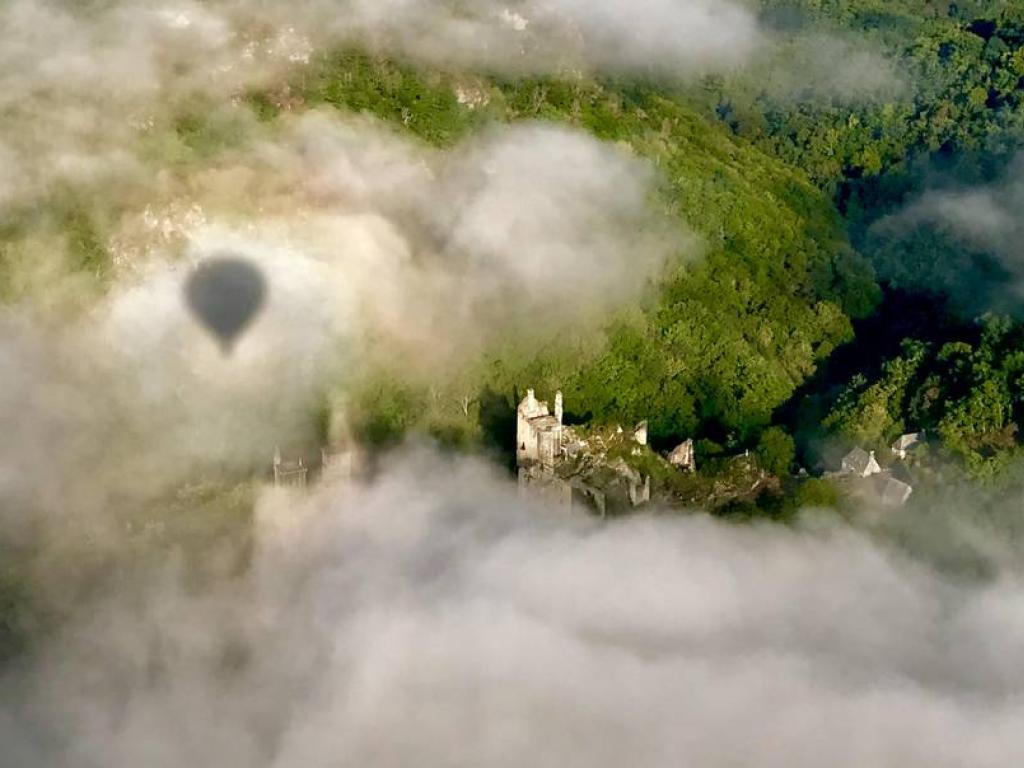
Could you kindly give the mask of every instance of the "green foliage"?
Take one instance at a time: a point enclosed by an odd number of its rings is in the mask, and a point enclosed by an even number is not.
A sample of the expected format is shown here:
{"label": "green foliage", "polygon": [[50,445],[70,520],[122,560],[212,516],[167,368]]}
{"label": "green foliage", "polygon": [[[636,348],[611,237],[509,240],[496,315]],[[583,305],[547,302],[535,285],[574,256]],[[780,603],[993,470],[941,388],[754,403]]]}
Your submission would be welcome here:
{"label": "green foliage", "polygon": [[1020,329],[1014,329],[1004,317],[990,317],[985,319],[980,339],[974,345],[963,342],[951,343],[944,346],[937,357],[937,372],[932,382],[944,382],[945,396],[939,400],[941,407],[934,407],[932,415],[939,435],[946,448],[964,461],[971,472],[978,476],[990,476],[1003,467],[1017,444],[1017,424],[1015,420],[1020,417],[1022,346],[1024,342]]}
{"label": "green foliage", "polygon": [[[288,91],[290,99],[368,113],[436,145],[448,145],[492,123],[538,119],[575,125],[650,160],[661,170],[663,181],[658,203],[701,234],[705,248],[700,262],[671,264],[653,300],[609,323],[605,349],[578,354],[561,347],[532,353],[528,360],[502,341],[487,353],[494,364],[476,385],[505,393],[547,383],[562,386],[572,409],[604,423],[650,420],[652,439],[662,445],[705,430],[726,430],[741,439],[769,424],[773,410],[786,401],[824,358],[852,336],[849,316],[869,312],[879,296],[870,268],[852,251],[826,198],[803,175],[739,140],[656,88],[636,83],[538,78],[504,80],[420,69],[350,50],[325,56]],[[250,100],[265,118],[283,98],[272,94],[253,94]],[[487,104],[471,108],[456,97],[458,87],[485,95]],[[431,420],[429,403],[422,419]]]}
{"label": "green foliage", "polygon": [[411,427],[422,422],[423,415],[427,410],[427,398],[425,393],[414,387],[390,377],[380,376],[364,381],[352,395],[352,427],[358,439],[371,447],[381,448],[393,445],[400,441]]}
{"label": "green foliage", "polygon": [[821,508],[835,508],[839,502],[839,495],[833,484],[824,478],[808,478],[799,485],[794,496],[794,501],[798,508],[802,509]]}
{"label": "green foliage", "polygon": [[24,574],[14,567],[9,557],[4,557],[5,562],[0,571],[0,661],[5,661],[23,649],[29,637],[32,622],[30,617],[31,605],[31,596],[24,580]]}
{"label": "green foliage", "polygon": [[991,477],[1001,470],[1016,450],[1018,425],[1024,401],[1024,330],[1004,317],[988,316],[958,340],[950,341],[938,348],[910,339],[903,341],[903,355],[885,363],[878,378],[870,384],[864,374],[855,375],[843,389],[822,425],[853,442],[881,448],[903,431],[925,428],[934,432],[946,454],[962,462],[973,477]]}
{"label": "green foliage", "polygon": [[[140,549],[139,554],[144,557],[148,547],[156,546],[177,551],[189,560],[193,577],[203,578],[211,573],[206,569],[220,566],[241,567],[249,554],[257,487],[251,482],[232,483],[228,479],[218,478],[179,488],[170,499],[155,501],[142,510],[142,518],[137,513],[127,526]],[[219,564],[207,562],[213,552],[223,556],[229,551],[233,557]]]}
{"label": "green foliage", "polygon": [[[1024,90],[1020,89],[1022,37],[1019,3],[1007,3],[995,10],[988,4],[928,4],[924,13],[918,0],[761,0],[767,11],[783,7],[802,20],[798,33],[856,34],[859,46],[874,42],[905,83],[905,89],[858,101],[824,97],[792,103],[766,93],[756,74],[712,79],[690,96],[704,101],[707,108],[739,134],[803,169],[822,187],[839,193],[841,206],[852,211],[889,207],[894,198],[874,199],[879,187],[872,179],[905,176],[914,157],[937,152],[974,152],[1018,140],[1022,126]],[[991,35],[986,38],[986,25],[977,24],[982,19],[990,21]]]}
{"label": "green foliage", "polygon": [[212,157],[228,149],[244,144],[248,131],[238,112],[218,109],[213,105],[205,103],[183,105],[173,120],[172,127],[176,138],[186,149],[189,156],[194,159],[201,160]]}
{"label": "green foliage", "polygon": [[0,218],[0,302],[10,302],[47,295],[60,298],[62,306],[71,311],[71,304],[84,306],[107,286],[112,270],[112,257],[107,241],[115,215],[91,197],[87,191],[66,184],[59,186],[36,205],[8,209]]}
{"label": "green foliage", "polygon": [[85,272],[96,277],[103,277],[107,274],[110,263],[110,257],[94,217],[83,205],[77,204],[63,211],[60,224],[65,233],[72,270]]}
{"label": "green foliage", "polygon": [[[298,97],[303,105],[310,106],[325,104],[351,111],[370,114],[408,131],[431,144],[441,146],[450,145],[487,121],[491,109],[472,110],[459,102],[456,90],[458,83],[453,76],[439,71],[424,70],[391,59],[375,57],[355,48],[317,56],[303,76],[303,82],[297,86]],[[252,101],[263,118],[276,112],[278,104],[282,99],[266,93],[252,95]],[[472,83],[475,88],[477,81],[474,77]],[[487,89],[488,98],[494,97]]]}
{"label": "green foliage", "polygon": [[770,427],[762,433],[757,446],[757,455],[759,463],[765,470],[779,477],[783,477],[789,474],[795,458],[795,440],[780,427]]}
{"label": "green foliage", "polygon": [[651,419],[651,438],[664,444],[714,425],[743,436],[768,423],[772,413],[837,345],[851,338],[847,312],[868,311],[878,293],[869,272],[846,244],[826,203],[799,175],[713,129],[683,106],[640,86],[605,83],[567,85],[538,80],[502,85],[511,116],[566,120],[583,126],[602,138],[628,143],[639,154],[651,158],[666,174],[665,205],[701,231],[707,247],[700,264],[672,271],[663,284],[658,302],[641,317],[613,324],[605,354],[582,366],[564,381],[567,397],[601,421]]}
{"label": "green foliage", "polygon": [[903,419],[910,394],[910,387],[927,353],[927,347],[919,342],[908,340],[904,343],[904,355],[884,363],[880,379],[868,385],[863,375],[856,375],[840,395],[833,410],[823,422],[823,426],[855,443],[876,447],[883,445],[905,430],[907,426]]}

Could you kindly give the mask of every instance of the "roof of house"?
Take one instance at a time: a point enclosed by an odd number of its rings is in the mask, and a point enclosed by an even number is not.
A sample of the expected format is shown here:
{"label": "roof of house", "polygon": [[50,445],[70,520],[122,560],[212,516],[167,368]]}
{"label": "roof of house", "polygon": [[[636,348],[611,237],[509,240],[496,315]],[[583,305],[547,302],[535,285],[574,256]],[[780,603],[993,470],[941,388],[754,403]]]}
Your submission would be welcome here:
{"label": "roof of house", "polygon": [[904,504],[913,491],[913,487],[902,481],[890,476],[885,476],[878,479],[876,487],[880,500],[887,505],[898,506]]}
{"label": "roof of house", "polygon": [[919,432],[914,433],[908,433],[901,436],[892,444],[892,448],[896,450],[904,450],[919,442],[923,437],[923,433]]}
{"label": "roof of house", "polygon": [[867,469],[872,457],[869,452],[858,446],[854,448],[842,458],[842,465],[857,472],[862,472]]}
{"label": "roof of house", "polygon": [[917,481],[914,471],[904,462],[896,462],[889,469],[889,474],[896,479],[911,486]]}

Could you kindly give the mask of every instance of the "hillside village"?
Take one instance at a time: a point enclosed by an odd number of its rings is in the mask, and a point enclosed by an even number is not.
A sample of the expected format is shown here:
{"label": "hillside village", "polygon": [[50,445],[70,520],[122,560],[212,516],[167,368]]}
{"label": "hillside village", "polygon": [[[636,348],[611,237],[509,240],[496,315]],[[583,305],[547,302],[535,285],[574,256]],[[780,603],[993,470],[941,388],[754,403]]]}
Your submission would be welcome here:
{"label": "hillside village", "polygon": [[[563,392],[556,391],[551,402],[539,399],[531,387],[517,405],[515,415],[515,476],[521,494],[566,509],[584,509],[602,518],[621,515],[657,504],[658,508],[705,509],[713,512],[781,497],[812,477],[804,468],[781,477],[766,470],[756,454],[748,450],[739,454],[711,459],[698,472],[697,449],[691,437],[662,454],[650,447],[646,420],[631,427],[566,424]],[[909,459],[926,440],[924,432],[903,434],[891,446],[891,456],[884,466],[873,451],[856,446],[840,457],[836,466],[821,473],[820,479],[830,484],[840,496],[878,509],[904,506],[914,491]],[[369,458],[352,434],[341,409],[332,415],[325,444],[313,455],[297,449],[283,451],[276,445],[269,474],[275,487],[302,488],[317,478],[355,480],[369,473]]]}
{"label": "hillside village", "polygon": [[[646,421],[631,428],[589,429],[564,424],[564,395],[556,391],[553,406],[537,399],[534,389],[528,389],[516,412],[516,471],[520,490],[564,507],[583,506],[603,517],[645,506],[655,499],[667,506],[697,506],[712,510],[740,501],[755,501],[764,493],[778,493],[784,478],[770,476],[749,451],[719,461],[713,472],[702,476],[697,471],[694,439],[687,439],[663,456],[650,448]],[[910,451],[924,440],[924,433],[903,434],[892,446],[893,466],[882,468],[872,452],[856,446],[842,458],[838,468],[822,475],[846,495],[875,507],[898,507],[906,503],[913,491],[910,474],[905,462]],[[796,482],[809,477],[805,470],[800,470]]]}

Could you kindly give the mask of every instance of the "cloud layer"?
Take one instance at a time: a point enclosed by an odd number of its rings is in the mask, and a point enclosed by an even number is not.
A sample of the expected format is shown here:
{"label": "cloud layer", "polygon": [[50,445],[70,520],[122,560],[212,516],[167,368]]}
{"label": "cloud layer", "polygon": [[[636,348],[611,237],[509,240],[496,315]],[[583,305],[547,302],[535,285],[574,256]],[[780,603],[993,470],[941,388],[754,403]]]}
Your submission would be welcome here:
{"label": "cloud layer", "polygon": [[[325,391],[343,389],[372,354],[403,360],[404,367],[440,375],[446,367],[466,362],[485,345],[507,334],[550,339],[565,322],[579,329],[636,296],[674,252],[690,243],[651,211],[652,174],[648,167],[621,151],[574,132],[531,124],[498,132],[447,152],[431,152],[391,136],[372,123],[312,113],[287,125],[283,133],[161,192],[163,206],[151,205],[124,219],[117,235],[118,258],[127,265],[119,282],[93,307],[69,314],[39,299],[0,312],[0,374],[6,382],[0,408],[9,438],[0,445],[0,493],[8,518],[46,511],[47,516],[78,516],[123,493],[158,493],[207,466],[263,466],[276,443],[311,437],[313,414]],[[268,287],[266,304],[228,358],[190,313],[182,291],[190,273],[206,257],[227,253],[245,259],[261,271]]]}
{"label": "cloud layer", "polygon": [[[693,252],[693,242],[652,208],[655,173],[624,150],[565,129],[527,124],[486,133],[444,152],[398,138],[370,120],[313,112],[261,126],[243,109],[224,111],[245,140],[201,162],[172,164],[162,131],[191,98],[229,104],[243,89],[280,80],[324,46],[351,40],[424,60],[515,73],[589,68],[686,76],[740,65],[765,43],[753,16],[739,4],[702,0],[469,2],[89,3],[14,1],[0,7],[0,210],[28,221],[18,261],[39,286],[23,303],[0,309],[0,543],[35,541],[40,532],[133,547],[117,516],[205,475],[263,468],[276,443],[309,436],[316,403],[380,349],[407,367],[453,365],[500,335],[556,334],[563,324],[585,325],[637,297],[670,258]],[[1010,574],[984,585],[957,585],[842,526],[803,530],[728,527],[702,517],[636,519],[609,526],[532,505],[481,464],[414,451],[395,457],[382,477],[365,487],[325,486],[306,499],[267,491],[259,499],[257,549],[245,574],[197,589],[167,552],[83,602],[68,624],[1,673],[0,763],[46,766],[537,765],[1007,765],[1019,753],[1022,617],[1019,585]],[[182,287],[195,264],[221,252],[244,257],[262,272],[269,288],[265,307],[227,358],[183,306]],[[69,186],[106,216],[116,273],[106,293],[76,302],[77,278],[51,273],[52,221],[35,206]],[[78,595],[57,554],[47,587]]]}
{"label": "cloud layer", "polygon": [[[999,179],[985,184],[963,185],[940,178],[902,209],[876,223],[871,230],[871,244],[879,249],[878,267],[881,274],[900,283],[927,290],[945,291],[959,309],[979,314],[990,310],[1019,316],[1024,287],[1024,255],[1021,245],[1024,234],[1024,185],[1019,180],[1024,158],[1018,156],[1007,163]],[[928,253],[927,263],[910,262],[902,248],[909,244],[909,255]]]}
{"label": "cloud layer", "polygon": [[365,0],[252,3],[230,0],[202,3],[186,0],[161,4],[130,0],[108,3],[14,0],[0,7],[0,160],[0,207],[59,181],[102,183],[144,175],[133,149],[143,129],[162,122],[180,102],[203,95],[222,101],[246,88],[269,84],[306,65],[316,50],[352,42],[393,54],[412,56],[435,64],[469,66],[507,73],[554,71],[582,67],[617,70],[655,67],[683,78],[704,70],[737,65],[756,47],[760,35],[754,17],[738,5],[707,0],[646,0],[628,5],[612,1],[538,0],[507,5],[489,0],[455,4],[420,0]]}
{"label": "cloud layer", "polygon": [[388,765],[660,765],[859,766],[867,765],[1006,766],[1020,753],[1023,617],[1020,584],[1009,575],[986,584],[958,585],[837,523],[804,529],[737,527],[702,518],[637,518],[609,526],[524,503],[486,467],[417,452],[400,457],[383,478],[366,488],[324,487],[310,500],[270,494],[260,502],[261,541],[250,575],[207,592],[189,595],[171,572],[111,594],[25,668],[7,675],[0,723],[6,754],[18,764],[96,766],[244,763],[251,766]]}

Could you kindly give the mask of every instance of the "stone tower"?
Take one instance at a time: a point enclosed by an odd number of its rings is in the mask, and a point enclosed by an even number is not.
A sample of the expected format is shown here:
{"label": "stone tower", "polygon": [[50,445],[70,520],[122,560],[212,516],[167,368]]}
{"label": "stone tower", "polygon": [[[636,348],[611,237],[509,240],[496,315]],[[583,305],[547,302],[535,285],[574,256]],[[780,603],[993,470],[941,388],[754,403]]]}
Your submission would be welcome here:
{"label": "stone tower", "polygon": [[561,393],[557,393],[555,403],[556,412],[553,416],[549,410],[547,402],[537,400],[533,389],[528,389],[526,396],[517,408],[517,439],[516,452],[517,466],[522,467],[537,463],[550,468],[559,456],[562,448],[561,401]]}
{"label": "stone tower", "polygon": [[275,447],[273,462],[274,484],[278,487],[301,487],[306,486],[307,470],[301,457],[294,461],[287,461],[283,459],[279,447]]}

